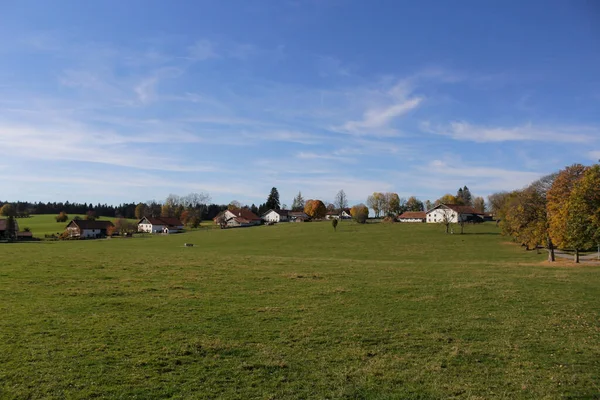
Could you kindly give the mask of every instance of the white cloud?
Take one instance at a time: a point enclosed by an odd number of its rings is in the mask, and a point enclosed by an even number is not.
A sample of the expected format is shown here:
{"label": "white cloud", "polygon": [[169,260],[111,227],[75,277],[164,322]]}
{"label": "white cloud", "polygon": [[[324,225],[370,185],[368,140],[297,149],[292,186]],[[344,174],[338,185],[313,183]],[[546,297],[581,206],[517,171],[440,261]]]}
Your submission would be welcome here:
{"label": "white cloud", "polygon": [[316,160],[314,159],[327,160],[338,161],[348,163],[353,163],[357,161],[352,158],[347,157],[334,154],[328,154],[309,152],[300,152],[296,154],[296,158],[307,160]]}
{"label": "white cloud", "polygon": [[588,153],[589,156],[591,160],[597,161],[600,160],[600,150],[596,151],[592,151]]}
{"label": "white cloud", "polygon": [[358,135],[393,136],[398,136],[397,130],[389,127],[388,124],[394,119],[418,107],[423,100],[420,96],[404,101],[400,102],[384,107],[372,108],[366,111],[362,120],[356,121],[349,121],[335,129],[341,132]]}
{"label": "white cloud", "polygon": [[389,89],[383,90],[367,91],[361,96],[367,99],[371,104],[367,106],[363,114],[362,119],[348,121],[338,126],[334,126],[332,130],[342,133],[360,136],[399,136],[398,130],[393,127],[393,122],[400,117],[419,107],[424,100],[424,97],[414,95],[413,82],[409,79],[404,79],[399,81]]}
{"label": "white cloud", "polygon": [[143,80],[140,84],[136,86],[134,90],[136,93],[140,102],[147,103],[151,101],[155,96],[155,88],[158,78],[154,77]]}
{"label": "white cloud", "polygon": [[589,142],[600,135],[600,129],[592,127],[577,127],[565,126],[545,127],[528,124],[512,127],[493,127],[477,125],[473,125],[467,122],[461,121],[457,122],[452,122],[447,126],[438,126],[434,127],[428,122],[423,122],[420,127],[423,131],[439,135],[450,137],[456,140],[479,142],[530,141],[551,142],[570,142],[585,143]]}
{"label": "white cloud", "polygon": [[219,56],[216,51],[214,45],[211,41],[204,39],[199,40],[193,45],[188,48],[189,56],[192,60],[201,61],[214,58],[218,58]]}

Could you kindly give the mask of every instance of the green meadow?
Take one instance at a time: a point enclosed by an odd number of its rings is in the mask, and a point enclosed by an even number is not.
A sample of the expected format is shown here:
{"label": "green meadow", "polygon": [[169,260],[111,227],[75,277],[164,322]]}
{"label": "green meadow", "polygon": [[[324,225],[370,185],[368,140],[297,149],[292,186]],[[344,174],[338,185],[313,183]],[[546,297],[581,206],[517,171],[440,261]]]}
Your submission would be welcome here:
{"label": "green meadow", "polygon": [[[179,235],[72,241],[49,241],[0,245],[0,399],[78,398],[377,399],[548,399],[563,398],[581,399],[600,398],[600,266],[545,263],[546,255],[527,252],[503,238],[493,223],[467,227],[465,235],[446,235],[442,226],[426,224],[358,224],[342,221],[335,233],[329,223],[285,224],[238,229],[201,229]],[[50,217],[36,216],[18,223],[31,228],[35,235],[55,232]]]}

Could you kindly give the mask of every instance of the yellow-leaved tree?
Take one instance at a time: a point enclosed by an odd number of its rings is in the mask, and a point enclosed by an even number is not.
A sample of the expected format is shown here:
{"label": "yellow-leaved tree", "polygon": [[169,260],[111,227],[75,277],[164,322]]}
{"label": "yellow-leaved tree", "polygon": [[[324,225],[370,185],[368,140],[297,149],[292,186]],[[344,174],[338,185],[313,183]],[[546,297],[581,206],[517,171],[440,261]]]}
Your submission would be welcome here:
{"label": "yellow-leaved tree", "polygon": [[574,164],[559,172],[547,194],[548,229],[550,238],[556,247],[564,249],[570,247],[570,245],[567,233],[568,232],[567,225],[569,209],[569,205],[571,193],[577,182],[581,179],[588,168],[580,164]]}

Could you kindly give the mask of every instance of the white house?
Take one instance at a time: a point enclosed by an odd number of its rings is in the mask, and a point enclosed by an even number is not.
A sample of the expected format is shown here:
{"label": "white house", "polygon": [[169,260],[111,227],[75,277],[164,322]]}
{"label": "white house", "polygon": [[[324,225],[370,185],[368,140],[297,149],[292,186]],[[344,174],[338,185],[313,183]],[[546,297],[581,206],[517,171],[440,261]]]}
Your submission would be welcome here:
{"label": "white house", "polygon": [[426,212],[422,211],[414,212],[416,211],[407,211],[397,217],[398,222],[420,223],[422,223],[426,221]]}
{"label": "white house", "polygon": [[290,222],[304,222],[310,220],[310,218],[307,214],[302,211],[291,211],[289,212],[288,213],[288,217]]}
{"label": "white house", "polygon": [[426,223],[439,223],[447,221],[451,223],[456,223],[470,221],[475,221],[478,217],[478,213],[472,208],[473,207],[453,204],[441,204],[427,211],[426,216]]}
{"label": "white house", "polygon": [[253,212],[248,209],[243,208],[239,209],[226,210],[222,212],[213,219],[216,224],[220,224],[222,219],[224,220],[227,227],[244,227],[251,226],[260,225],[262,221],[260,217],[256,216]]}
{"label": "white house", "polygon": [[113,223],[109,221],[85,220],[73,220],[67,225],[66,229],[70,237],[89,238],[99,238],[107,236],[109,227],[114,227]]}
{"label": "white house", "polygon": [[273,210],[271,209],[266,212],[262,215],[262,219],[266,222],[276,223],[281,222],[285,222],[289,221],[289,219],[288,215],[289,211],[287,210]]}
{"label": "white house", "polygon": [[337,211],[331,211],[326,213],[325,219],[329,220],[334,219],[351,219],[352,217],[349,208],[345,208],[340,212],[336,210]]}
{"label": "white house", "polygon": [[143,217],[138,223],[138,232],[157,233],[177,233],[183,231],[184,227],[183,223],[179,219],[170,217]]}

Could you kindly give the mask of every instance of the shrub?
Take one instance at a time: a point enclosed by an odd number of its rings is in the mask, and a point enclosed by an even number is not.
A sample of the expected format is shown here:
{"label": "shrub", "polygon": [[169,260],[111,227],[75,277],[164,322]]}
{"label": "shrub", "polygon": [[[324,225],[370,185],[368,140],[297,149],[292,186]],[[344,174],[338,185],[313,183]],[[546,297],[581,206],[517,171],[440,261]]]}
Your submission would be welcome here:
{"label": "shrub", "polygon": [[68,216],[65,212],[60,212],[55,218],[57,222],[62,223],[67,221],[69,217]]}

